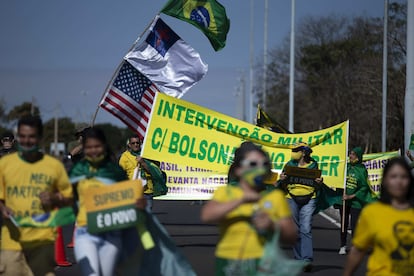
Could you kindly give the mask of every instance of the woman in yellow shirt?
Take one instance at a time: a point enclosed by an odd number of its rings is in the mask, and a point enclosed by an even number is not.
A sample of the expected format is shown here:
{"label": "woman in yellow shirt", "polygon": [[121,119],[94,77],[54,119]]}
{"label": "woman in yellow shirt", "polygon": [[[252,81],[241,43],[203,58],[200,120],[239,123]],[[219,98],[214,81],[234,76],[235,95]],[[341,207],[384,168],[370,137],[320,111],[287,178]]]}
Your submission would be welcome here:
{"label": "woman in yellow shirt", "polygon": [[357,225],[353,240],[353,246],[350,252],[345,269],[344,275],[348,276],[352,275],[364,257],[368,250],[372,249],[372,253],[369,258],[367,268],[369,276],[380,275],[395,276],[399,275],[404,276],[414,275],[414,180],[409,166],[403,158],[396,158],[389,161],[384,168],[379,202],[373,203],[363,209]]}
{"label": "woman in yellow shirt", "polygon": [[[79,207],[79,211],[77,217],[75,235],[75,247],[74,249],[76,260],[79,265],[82,275],[92,275],[111,276],[115,274],[115,270],[119,262],[121,254],[127,251],[133,252],[133,243],[131,248],[124,248],[123,236],[130,235],[137,232],[133,229],[115,230],[106,232],[99,234],[92,234],[87,231],[87,217],[85,203],[85,193],[92,187],[103,187],[107,185],[112,185],[127,179],[125,171],[116,163],[111,161],[109,148],[103,131],[97,128],[89,128],[85,133],[82,141],[85,157],[74,166],[70,172],[71,182],[75,184],[75,190],[78,197]],[[141,209],[145,208],[144,202],[141,207],[137,201],[137,207]]]}
{"label": "woman in yellow shirt", "polygon": [[216,275],[255,275],[258,262],[263,254],[263,247],[267,237],[274,232],[277,226],[280,230],[282,240],[292,243],[297,239],[297,230],[291,216],[290,210],[283,193],[278,190],[267,192],[263,181],[271,172],[271,165],[267,154],[259,147],[250,142],[244,142],[235,152],[234,160],[229,170],[229,185],[217,189],[212,199],[202,208],[201,219],[207,223],[218,223],[220,230],[220,240],[216,249]]}

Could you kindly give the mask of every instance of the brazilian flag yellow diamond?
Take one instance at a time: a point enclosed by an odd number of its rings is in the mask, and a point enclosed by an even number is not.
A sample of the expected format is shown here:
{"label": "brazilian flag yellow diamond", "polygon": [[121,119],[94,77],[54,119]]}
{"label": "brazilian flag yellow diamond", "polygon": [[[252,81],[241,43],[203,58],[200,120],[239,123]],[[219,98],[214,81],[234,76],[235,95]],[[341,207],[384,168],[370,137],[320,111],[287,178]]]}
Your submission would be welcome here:
{"label": "brazilian flag yellow diamond", "polygon": [[224,48],[228,31],[230,26],[230,22],[226,14],[225,8],[215,0],[169,0],[161,11],[163,13],[187,22],[199,28],[208,38],[214,49],[217,51]]}

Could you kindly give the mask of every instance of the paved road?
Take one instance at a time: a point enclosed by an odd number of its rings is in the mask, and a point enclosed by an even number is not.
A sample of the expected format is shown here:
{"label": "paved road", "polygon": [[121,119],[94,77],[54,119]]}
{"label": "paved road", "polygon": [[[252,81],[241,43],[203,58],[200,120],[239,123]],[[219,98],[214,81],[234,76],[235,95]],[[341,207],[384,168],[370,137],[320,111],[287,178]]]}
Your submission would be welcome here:
{"label": "paved road", "polygon": [[[201,207],[198,205],[192,205],[187,201],[156,201],[154,205],[154,213],[165,226],[176,243],[192,265],[199,276],[205,276],[214,275],[214,249],[218,239],[218,234],[217,227],[213,225],[203,225],[199,219],[199,215]],[[314,270],[310,273],[303,273],[303,275],[311,275],[330,276],[341,275],[346,257],[338,255],[339,230],[333,223],[318,215],[314,217],[314,228],[313,228],[315,260],[314,261]],[[75,265],[69,268],[57,268],[57,276],[75,275],[79,275],[78,267]],[[355,275],[365,275],[365,262]],[[67,250],[68,259],[73,262],[73,255],[72,250]],[[70,229],[65,229],[65,240],[69,240]],[[291,249],[285,248],[286,254],[291,255]]]}

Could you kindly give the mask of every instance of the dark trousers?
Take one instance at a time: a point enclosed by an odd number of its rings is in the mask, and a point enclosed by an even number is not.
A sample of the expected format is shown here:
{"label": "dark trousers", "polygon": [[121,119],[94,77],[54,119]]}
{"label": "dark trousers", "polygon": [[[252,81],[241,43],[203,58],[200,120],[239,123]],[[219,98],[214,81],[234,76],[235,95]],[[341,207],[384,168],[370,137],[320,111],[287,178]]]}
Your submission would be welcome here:
{"label": "dark trousers", "polygon": [[344,230],[343,232],[341,228],[340,235],[341,247],[346,246],[347,242],[347,232],[349,224],[349,218],[350,216],[351,226],[351,231],[353,236],[354,232],[361,210],[361,209],[352,208],[350,205],[346,204],[345,207],[345,217],[343,214],[343,206],[340,206],[339,210],[341,219],[341,227],[342,225],[342,221],[345,220],[344,223]]}

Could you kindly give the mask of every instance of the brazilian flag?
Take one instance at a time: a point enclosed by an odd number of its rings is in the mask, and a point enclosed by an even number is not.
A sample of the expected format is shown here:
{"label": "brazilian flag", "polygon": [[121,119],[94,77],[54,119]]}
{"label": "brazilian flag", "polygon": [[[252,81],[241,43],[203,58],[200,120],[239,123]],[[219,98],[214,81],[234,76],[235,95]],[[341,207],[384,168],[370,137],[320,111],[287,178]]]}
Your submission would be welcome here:
{"label": "brazilian flag", "polygon": [[230,22],[226,14],[225,8],[215,0],[169,0],[161,11],[163,13],[187,22],[197,27],[207,36],[216,52],[217,51],[224,48],[228,31],[230,26]]}
{"label": "brazilian flag", "polygon": [[56,209],[50,212],[38,215],[23,217],[16,217],[14,218],[16,226],[23,227],[35,227],[39,228],[46,227],[54,227],[66,225],[74,223],[76,219],[76,217],[73,211],[72,207],[64,207],[62,208]]}

